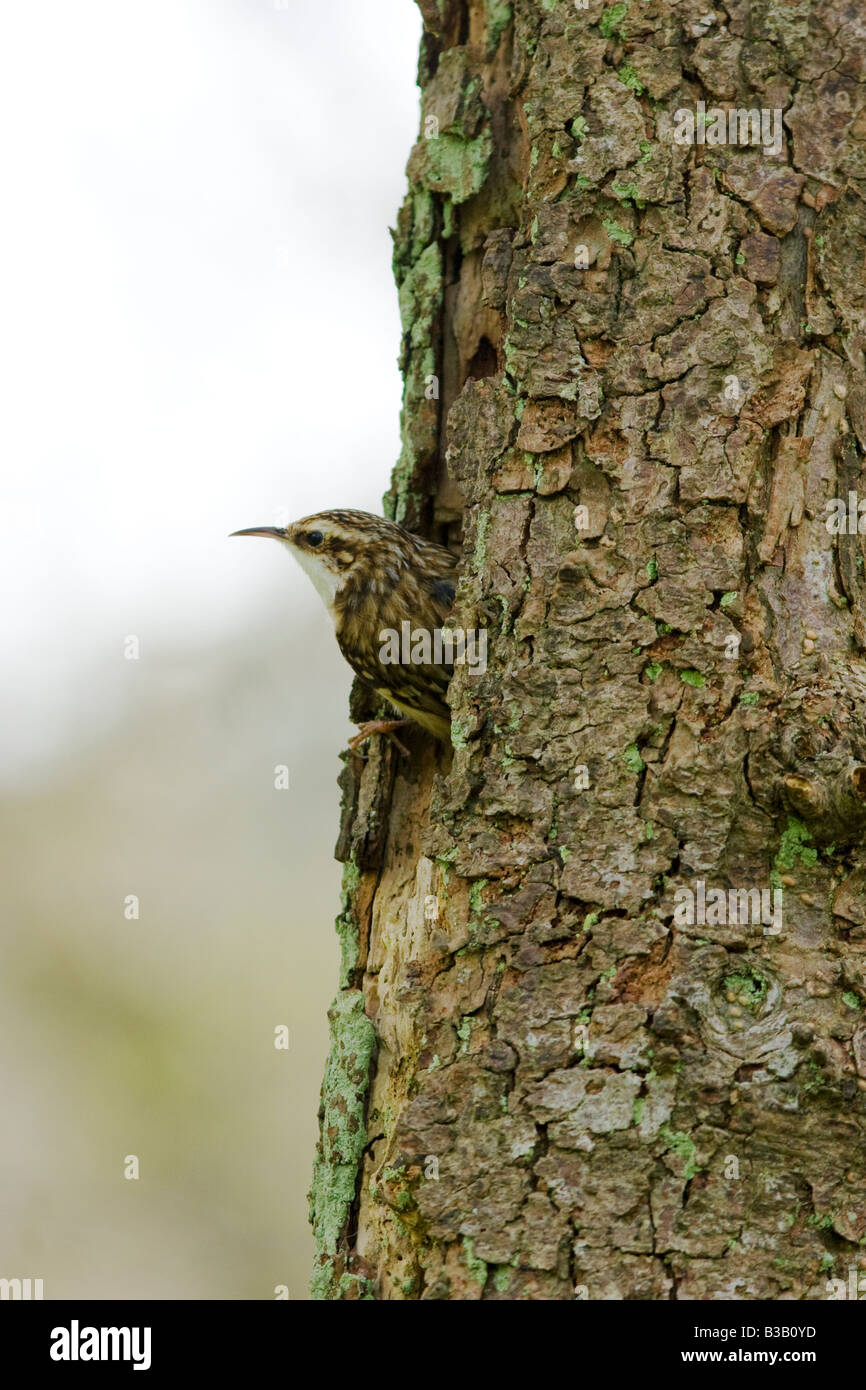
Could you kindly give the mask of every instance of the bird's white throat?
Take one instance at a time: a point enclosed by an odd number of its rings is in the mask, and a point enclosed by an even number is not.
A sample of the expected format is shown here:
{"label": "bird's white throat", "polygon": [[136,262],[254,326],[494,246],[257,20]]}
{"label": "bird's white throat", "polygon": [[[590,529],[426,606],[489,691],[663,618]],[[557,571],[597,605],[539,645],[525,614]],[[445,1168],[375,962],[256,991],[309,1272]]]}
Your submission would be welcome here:
{"label": "bird's white throat", "polygon": [[289,544],[287,548],[301,567],[306,572],[325,605],[331,617],[335,619],[334,604],[336,596],[342,586],[342,581],[321,558],[306,551]]}

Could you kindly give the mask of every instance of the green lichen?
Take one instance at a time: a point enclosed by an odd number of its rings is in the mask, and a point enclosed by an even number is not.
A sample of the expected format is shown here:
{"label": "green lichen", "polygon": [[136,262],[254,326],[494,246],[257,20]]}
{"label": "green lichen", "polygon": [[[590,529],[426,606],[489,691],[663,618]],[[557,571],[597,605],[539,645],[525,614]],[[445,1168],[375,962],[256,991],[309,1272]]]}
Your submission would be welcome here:
{"label": "green lichen", "polygon": [[696,670],[690,669],[680,671],[680,679],[685,683],[696,688],[700,688],[706,686],[706,677],[701,673]]}
{"label": "green lichen", "polygon": [[[415,251],[407,264],[405,243],[395,255],[395,271],[399,284],[398,298],[403,334],[402,366],[404,373],[404,392],[401,419],[401,455],[393,471],[391,490],[382,503],[387,517],[402,523],[409,512],[417,512],[422,500],[417,484],[433,446],[430,404],[425,395],[428,380],[438,373],[433,346],[435,321],[440,310],[444,286],[442,255],[439,244],[432,242]],[[414,219],[418,214],[418,195],[408,199],[401,217],[411,208],[413,232],[407,234],[414,249]],[[420,216],[426,218],[426,205],[422,199]]]}
{"label": "green lichen", "polygon": [[570,132],[574,139],[580,143],[585,137],[587,130],[587,122],[585,116],[579,115],[573,119],[569,128]]}
{"label": "green lichen", "polygon": [[611,240],[617,244],[627,247],[634,241],[634,236],[630,233],[619,226],[613,218],[607,218],[603,220],[603,225]]}
{"label": "green lichen", "polygon": [[599,26],[602,36],[609,39],[620,30],[621,23],[625,16],[629,7],[627,3],[620,3],[609,8],[604,11],[599,22]]}
{"label": "green lichen", "polygon": [[661,673],[663,668],[661,664],[657,663],[650,663],[644,668],[644,672],[653,684]]}
{"label": "green lichen", "polygon": [[701,1170],[701,1166],[696,1161],[696,1146],[690,1134],[685,1132],[675,1131],[665,1124],[660,1131],[661,1135],[668,1147],[684,1160],[684,1177],[688,1182],[695,1177]]}
{"label": "green lichen", "polygon": [[734,973],[725,977],[724,986],[727,993],[734,996],[731,1002],[735,1002],[753,1013],[757,1013],[763,1005],[767,993],[768,985],[766,980],[755,972],[746,972]]}
{"label": "green lichen", "polygon": [[618,71],[617,75],[619,79],[626,87],[635,92],[638,96],[642,95],[644,88],[640,80],[636,71],[629,65],[623,65]]}
{"label": "green lichen", "polygon": [[412,228],[409,244],[410,264],[417,262],[423,252],[434,240],[436,232],[435,217],[436,212],[434,196],[428,189],[419,188],[412,190]]}
{"label": "green lichen", "polygon": [[455,1030],[460,1041],[461,1045],[459,1051],[459,1055],[463,1056],[467,1052],[473,1028],[476,1021],[472,1016],[466,1015],[461,1018]]}
{"label": "green lichen", "polygon": [[411,154],[408,167],[410,184],[450,198],[456,204],[463,203],[479,191],[487,177],[492,149],[492,137],[482,93],[482,78],[476,73],[472,73],[465,48],[452,47],[442,55],[436,74],[425,90],[422,115],[422,134]]}
{"label": "green lichen", "polygon": [[474,1255],[474,1242],[468,1237],[463,1237],[462,1242],[464,1258],[465,1263],[473,1280],[483,1288],[486,1284],[488,1271],[487,1263]]}
{"label": "green lichen", "polygon": [[[413,346],[429,348],[429,339],[425,330],[432,316],[438,310],[443,291],[443,273],[441,249],[435,242],[425,247],[401,281],[398,294],[398,300],[403,334],[409,337]],[[425,365],[432,365],[432,358]]]}
{"label": "green lichen", "polygon": [[337,1297],[341,1299],[349,1299],[363,1301],[375,1301],[372,1281],[363,1276],[343,1273],[337,1284]]}
{"label": "green lichen", "polygon": [[621,202],[625,204],[632,202],[636,208],[643,209],[646,205],[646,201],[640,196],[636,185],[633,183],[626,185],[613,183],[610,187],[615,197]]}
{"label": "green lichen", "polygon": [[469,141],[456,134],[442,134],[425,142],[425,166],[421,178],[424,186],[436,192],[447,194],[457,206],[479,192],[487,177],[492,149],[492,138],[489,128],[485,127],[478,135]]}
{"label": "green lichen", "polygon": [[491,57],[498,47],[501,36],[511,22],[512,14],[512,6],[504,0],[486,0],[485,7],[486,14],[487,54]]}
{"label": "green lichen", "polygon": [[340,973],[340,988],[346,988],[351,984],[354,972],[358,964],[360,945],[358,924],[354,910],[353,901],[362,874],[353,859],[344,864],[341,891],[341,911],[335,922],[335,928],[339,939],[341,952]]}
{"label": "green lichen", "polygon": [[334,1261],[356,1194],[360,1166],[367,1139],[364,1115],[371,1066],[376,1044],[375,1031],[364,1010],[364,997],[360,991],[350,990],[338,996],[328,1013],[331,1027],[331,1045],[322,1086],[322,1119],[309,1198],[310,1218],[316,1240],[317,1256],[312,1282],[312,1297],[319,1299],[340,1297],[344,1276],[336,1280]]}
{"label": "green lichen", "polygon": [[720,607],[724,609],[734,603],[738,597],[738,591],[728,591],[723,594],[720,600]]}
{"label": "green lichen", "polygon": [[754,707],[759,703],[760,697],[760,692],[747,692],[740,695],[739,700],[739,705],[747,707]]}
{"label": "green lichen", "polygon": [[806,1095],[824,1088],[825,1080],[823,1074],[814,1059],[810,1058],[798,1068],[798,1076],[802,1092]]}
{"label": "green lichen", "polygon": [[472,882],[469,891],[469,900],[470,910],[473,917],[481,918],[483,906],[483,891],[488,881],[485,877]]}
{"label": "green lichen", "polygon": [[622,755],[622,759],[628,770],[634,773],[639,773],[644,770],[645,765],[637,745],[633,744],[627,747]]}
{"label": "green lichen", "polygon": [[812,868],[818,860],[818,850],[807,842],[813,838],[803,822],[794,817],[789,817],[786,828],[782,834],[771,872],[771,883],[774,888],[782,889],[781,875],[792,870],[799,861],[803,867]]}
{"label": "green lichen", "polygon": [[820,1217],[817,1213],[813,1213],[807,1220],[807,1224],[818,1229],[828,1229],[833,1226],[834,1218],[832,1214],[826,1214]]}
{"label": "green lichen", "polygon": [[486,561],[486,553],[487,537],[490,524],[490,512],[482,512],[479,517],[473,554],[473,561],[476,569],[480,569]]}
{"label": "green lichen", "polygon": [[849,991],[843,993],[841,997],[844,1003],[851,1009],[857,1011],[861,1010],[861,1002],[859,998],[855,993]]}
{"label": "green lichen", "polygon": [[468,742],[467,734],[457,719],[452,719],[450,734],[452,747],[457,751],[466,747]]}

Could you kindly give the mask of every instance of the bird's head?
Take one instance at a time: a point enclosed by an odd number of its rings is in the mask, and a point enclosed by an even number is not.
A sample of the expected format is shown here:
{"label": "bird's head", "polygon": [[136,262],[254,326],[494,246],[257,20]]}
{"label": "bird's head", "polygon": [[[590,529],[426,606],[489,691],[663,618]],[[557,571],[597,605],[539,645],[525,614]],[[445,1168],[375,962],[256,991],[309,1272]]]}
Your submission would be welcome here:
{"label": "bird's head", "polygon": [[272,537],[285,545],[308,575],[333,617],[336,599],[349,584],[362,584],[369,589],[385,583],[397,583],[400,570],[408,560],[413,538],[393,523],[365,512],[340,510],[317,513],[301,519],[284,528],[272,527],[254,527],[231,534]]}

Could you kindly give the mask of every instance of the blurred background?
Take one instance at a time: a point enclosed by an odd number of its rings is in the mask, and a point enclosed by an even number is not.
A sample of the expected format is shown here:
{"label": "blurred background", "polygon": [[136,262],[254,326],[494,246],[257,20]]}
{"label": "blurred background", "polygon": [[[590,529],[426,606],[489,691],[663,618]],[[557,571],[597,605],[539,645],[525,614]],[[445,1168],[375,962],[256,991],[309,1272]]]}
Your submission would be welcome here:
{"label": "blurred background", "polygon": [[[310,582],[274,542],[228,538],[228,532],[342,505],[378,511],[399,445],[399,326],[389,233],[405,190],[404,166],[419,124],[415,77],[421,20],[411,0],[151,0],[136,7],[111,0],[45,0],[0,11],[0,81],[6,209],[0,275],[2,373],[0,567],[3,674],[0,703],[0,1278],[42,1278],[45,1298],[273,1298],[276,1285],[306,1299],[312,1254],[306,1209],[330,1002],[337,988],[338,755],[351,732],[345,708],[351,679]],[[274,1048],[277,1026],[289,1028],[289,1050]],[[274,787],[277,766],[288,767],[289,790]],[[124,1177],[135,1154],[140,1178]]]}

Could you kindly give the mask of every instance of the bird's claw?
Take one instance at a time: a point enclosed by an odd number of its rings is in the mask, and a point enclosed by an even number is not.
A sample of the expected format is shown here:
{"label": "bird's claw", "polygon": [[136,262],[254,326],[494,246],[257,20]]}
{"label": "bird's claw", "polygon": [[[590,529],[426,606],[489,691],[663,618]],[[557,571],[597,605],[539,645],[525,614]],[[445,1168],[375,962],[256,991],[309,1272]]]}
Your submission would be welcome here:
{"label": "bird's claw", "polygon": [[359,732],[348,740],[348,747],[353,753],[357,753],[361,745],[374,734],[384,735],[390,738],[404,757],[410,757],[409,752],[395,735],[395,730],[405,727],[410,721],[403,719],[397,720],[377,720],[367,721],[357,726]]}

